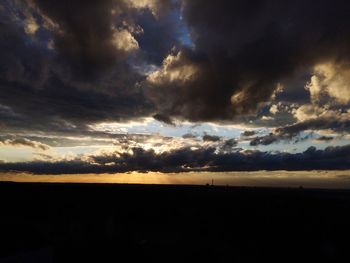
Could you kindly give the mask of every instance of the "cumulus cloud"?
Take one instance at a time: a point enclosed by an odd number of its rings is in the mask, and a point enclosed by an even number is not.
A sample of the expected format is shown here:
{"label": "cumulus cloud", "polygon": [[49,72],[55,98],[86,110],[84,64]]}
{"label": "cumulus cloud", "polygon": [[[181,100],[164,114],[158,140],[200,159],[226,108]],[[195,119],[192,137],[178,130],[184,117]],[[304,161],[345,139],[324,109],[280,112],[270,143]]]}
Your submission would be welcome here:
{"label": "cumulus cloud", "polygon": [[[283,81],[299,70],[318,65],[320,61],[326,61],[336,59],[349,62],[349,44],[350,40],[344,26],[350,23],[347,17],[348,3],[343,1],[331,2],[326,0],[318,2],[316,12],[314,4],[301,1],[289,1],[281,3],[274,1],[255,1],[247,3],[243,1],[225,1],[215,2],[189,1],[183,0],[183,17],[190,30],[194,48],[180,50],[175,56],[171,55],[172,61],[176,58],[174,70],[169,70],[168,57],[163,67],[152,76],[148,82],[153,87],[152,94],[159,92],[162,96],[154,96],[156,105],[169,114],[194,120],[204,120],[231,119],[238,115],[251,113],[260,107],[262,103],[274,98],[283,85]],[[186,68],[186,74],[180,70]]]}
{"label": "cumulus cloud", "polygon": [[[6,1],[0,11],[0,58],[0,82],[1,88],[0,104],[10,109],[7,114],[16,115],[16,119],[1,115],[1,125],[10,130],[45,130],[53,132],[76,129],[84,132],[87,125],[96,122],[125,120],[154,114],[154,107],[143,94],[137,83],[145,78],[132,65],[130,56],[138,60],[143,60],[148,51],[145,47],[150,42],[143,39],[141,47],[136,37],[143,34],[142,27],[145,21],[138,21],[139,17],[148,10],[148,5],[141,9],[131,7],[124,1],[98,1],[94,2],[78,1],[51,1],[30,0],[26,1]],[[162,30],[154,29],[154,34],[159,34],[159,39],[164,38],[165,26]],[[159,4],[165,7],[169,1],[153,1],[152,8]],[[172,34],[170,28],[166,34]]]}
{"label": "cumulus cloud", "polygon": [[118,50],[121,50],[127,52],[133,51],[138,49],[139,48],[139,44],[138,43],[135,39],[130,32],[124,29],[120,30],[116,29],[118,30],[114,30],[113,35],[112,41]]}
{"label": "cumulus cloud", "polygon": [[[333,63],[326,63],[315,66],[313,74],[305,87],[309,94],[310,102],[297,106],[289,107],[289,109],[284,108],[282,103],[274,104],[270,107],[270,113],[277,116],[282,112],[288,111],[294,118],[294,122],[280,127],[274,130],[273,134],[264,138],[257,138],[251,143],[256,144],[264,144],[263,142],[271,141],[276,142],[280,140],[288,140],[304,131],[312,132],[332,131],[333,133],[344,134],[348,133],[350,122],[350,107],[348,97],[348,87],[349,77],[347,66]],[[316,141],[330,141],[331,138],[321,136],[320,140],[316,139]]]}
{"label": "cumulus cloud", "polygon": [[307,104],[302,106],[295,110],[294,115],[298,121],[296,123],[275,129],[277,133],[286,135],[288,134],[292,136],[297,135],[301,132],[307,130],[331,130],[338,133],[348,133],[350,126],[350,109],[343,109],[335,107],[329,107],[328,105],[320,106],[313,104]]}
{"label": "cumulus cloud", "polygon": [[342,104],[346,104],[350,102],[350,68],[346,65],[340,65],[333,63],[322,64],[316,65],[314,70],[314,74],[311,78],[310,82],[305,87],[310,91],[311,99],[314,103],[320,102],[323,96],[327,95],[332,98],[338,103]]}
{"label": "cumulus cloud", "polygon": [[296,120],[295,123],[287,125],[276,130],[280,134],[285,134],[296,135],[305,130],[331,130],[337,133],[347,133],[349,130],[350,121],[349,94],[349,88],[348,86],[350,78],[348,67],[343,64],[329,63],[318,64],[314,68],[314,72],[305,88],[309,91],[310,97],[310,103],[305,104],[293,109],[292,113]]}
{"label": "cumulus cloud", "polygon": [[176,54],[169,55],[164,59],[163,63],[162,68],[156,71],[149,75],[147,79],[150,83],[158,85],[167,85],[171,84],[175,82],[185,83],[189,81],[193,78],[197,71],[196,67],[183,61],[184,55],[181,51]]}

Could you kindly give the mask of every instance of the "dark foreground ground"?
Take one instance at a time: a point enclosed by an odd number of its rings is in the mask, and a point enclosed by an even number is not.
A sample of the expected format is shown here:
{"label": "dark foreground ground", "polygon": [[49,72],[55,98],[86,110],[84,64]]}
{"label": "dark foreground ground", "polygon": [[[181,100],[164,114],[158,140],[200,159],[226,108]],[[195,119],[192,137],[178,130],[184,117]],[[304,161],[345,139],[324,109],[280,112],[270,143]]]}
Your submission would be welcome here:
{"label": "dark foreground ground", "polygon": [[333,262],[337,261],[350,262],[350,191],[292,189],[234,188],[203,186],[168,186],[77,184],[36,184],[0,183],[0,262],[186,262],[262,262],[266,259],[277,262]]}

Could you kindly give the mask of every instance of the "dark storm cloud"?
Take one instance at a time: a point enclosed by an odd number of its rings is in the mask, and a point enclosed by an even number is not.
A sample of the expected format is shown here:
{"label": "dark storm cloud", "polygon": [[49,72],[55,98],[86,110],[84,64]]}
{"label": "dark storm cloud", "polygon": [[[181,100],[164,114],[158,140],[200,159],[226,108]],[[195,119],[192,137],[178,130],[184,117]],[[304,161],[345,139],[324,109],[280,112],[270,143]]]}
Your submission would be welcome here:
{"label": "dark storm cloud", "polygon": [[[337,60],[349,62],[350,56],[350,35],[348,31],[350,24],[349,14],[350,8],[348,1],[339,1],[322,0],[317,2],[305,1],[276,1],[272,0],[258,1],[229,0],[217,1],[183,0],[183,17],[190,31],[194,47],[189,49],[181,49],[179,58],[164,66],[156,81],[149,81],[151,96],[162,111],[175,116],[182,117],[197,121],[204,120],[230,119],[237,115],[254,112],[261,103],[270,100],[278,84],[286,80],[290,81],[296,73],[307,70],[317,63],[329,60]],[[186,75],[186,65],[195,69],[191,76]],[[178,79],[174,79],[175,73],[179,75]],[[163,95],[157,96],[157,90]],[[304,97],[308,94],[303,91]]]}
{"label": "dark storm cloud", "polygon": [[68,65],[72,66],[75,71],[85,75],[93,74],[99,71],[113,66],[119,55],[112,41],[113,33],[111,26],[112,24],[112,15],[111,11],[113,7],[113,0],[91,1],[65,1],[67,0],[57,1],[33,0],[33,1],[43,15],[47,16],[54,24],[58,28],[54,31],[55,39],[55,46],[61,54],[63,59],[67,59],[69,61]]}
{"label": "dark storm cloud", "polygon": [[[129,29],[136,39],[146,60],[151,63],[159,63],[163,57],[177,42],[174,33],[176,29],[171,18],[169,18],[172,9],[175,8],[171,1],[154,1],[157,10],[151,10],[143,7],[142,11],[137,11],[130,2],[121,0],[83,1],[84,0],[71,1],[67,0],[59,1],[33,0],[33,1],[42,13],[50,19],[58,28],[55,32],[55,45],[61,54],[61,58],[67,59],[75,72],[82,73],[85,78],[100,72],[105,73],[106,69],[113,67],[116,63],[125,60],[125,50],[116,48],[115,43],[121,36],[115,34],[118,29]],[[157,15],[151,12],[157,11]]]}
{"label": "dark storm cloud", "polygon": [[[131,39],[136,26],[134,21],[140,12],[126,1],[52,1],[27,1],[6,1],[0,10],[0,121],[2,128],[15,131],[36,130],[57,132],[88,131],[87,124],[100,121],[117,121],[144,116],[149,116],[154,112],[152,104],[147,101],[142,91],[136,84],[144,78],[128,62],[130,52],[124,49],[129,43],[136,45]],[[158,11],[165,10],[169,1],[162,1]],[[123,42],[121,48],[115,43],[119,41]],[[29,20],[34,26],[28,30]],[[113,7],[119,12],[113,14]]]}
{"label": "dark storm cloud", "polygon": [[[323,0],[314,3],[309,1],[244,1],[240,0],[204,1],[148,1],[153,5],[136,8],[130,1],[114,0],[90,1],[46,1],[42,0],[12,1],[1,2],[0,16],[0,128],[18,131],[36,130],[52,132],[88,132],[90,123],[106,121],[117,121],[155,115],[159,120],[169,123],[175,117],[197,121],[206,120],[216,121],[231,119],[253,111],[273,95],[279,83],[292,83],[286,88],[288,95],[292,93],[294,74],[299,81],[309,78],[298,74],[307,70],[316,63],[332,59],[349,63],[350,35],[348,31],[350,23],[348,2]],[[180,40],[188,31],[192,37],[185,46]],[[147,77],[148,72],[160,65],[159,70]],[[161,66],[159,62],[170,54]]]}
{"label": "dark storm cloud", "polygon": [[57,161],[51,162],[37,161],[22,163],[0,163],[0,171],[4,172],[9,171],[29,172],[38,174],[42,174],[103,173],[123,172],[132,171],[139,171],[143,172],[148,171],[174,172],[195,171],[236,171],[259,170],[311,170],[315,169],[334,170],[350,169],[350,164],[348,160],[350,156],[350,145],[345,146],[328,147],[324,150],[318,150],[314,147],[310,147],[305,151],[301,153],[273,153],[258,151],[217,152],[215,148],[206,148],[192,149],[187,147],[161,153],[156,153],[153,149],[147,150],[140,148],[133,148],[131,152],[103,154],[98,156],[89,156],[89,162],[78,159],[67,161]]}

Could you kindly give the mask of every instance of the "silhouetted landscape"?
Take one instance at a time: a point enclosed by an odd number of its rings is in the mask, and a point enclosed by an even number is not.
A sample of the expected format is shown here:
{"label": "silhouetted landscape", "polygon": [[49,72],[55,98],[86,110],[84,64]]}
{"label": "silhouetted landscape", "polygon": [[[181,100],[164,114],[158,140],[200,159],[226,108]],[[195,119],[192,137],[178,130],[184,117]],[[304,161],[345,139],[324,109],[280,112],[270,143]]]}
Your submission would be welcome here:
{"label": "silhouetted landscape", "polygon": [[349,226],[350,190],[326,190],[295,188],[255,188],[211,186],[85,184],[13,183],[3,181],[0,186],[1,213],[0,217],[1,233],[0,262],[193,262],[260,262],[264,260],[283,262],[297,262],[304,260],[311,262],[327,261],[332,262],[348,256],[348,239],[350,232]]}

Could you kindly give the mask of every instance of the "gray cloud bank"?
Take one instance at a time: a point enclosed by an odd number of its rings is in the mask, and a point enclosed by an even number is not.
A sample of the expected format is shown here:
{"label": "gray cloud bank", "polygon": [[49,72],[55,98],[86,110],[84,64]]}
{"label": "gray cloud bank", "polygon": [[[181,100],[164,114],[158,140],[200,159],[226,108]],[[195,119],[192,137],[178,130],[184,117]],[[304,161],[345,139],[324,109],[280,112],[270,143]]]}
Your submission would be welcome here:
{"label": "gray cloud bank", "polygon": [[127,152],[118,152],[96,155],[91,155],[83,159],[77,158],[73,160],[61,161],[38,161],[18,163],[0,163],[0,171],[5,172],[28,172],[36,174],[63,174],[86,173],[109,173],[134,171],[145,172],[149,171],[170,172],[203,171],[237,171],[260,170],[327,170],[341,170],[350,169],[350,145],[345,146],[329,147],[323,150],[318,150],[314,147],[310,147],[305,151],[301,153],[285,153],[281,152],[273,153],[258,151],[238,151],[232,152],[218,151],[213,147],[193,149],[189,147],[158,153],[153,150],[147,150],[140,148],[133,148]]}

